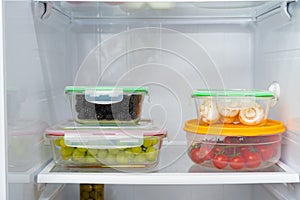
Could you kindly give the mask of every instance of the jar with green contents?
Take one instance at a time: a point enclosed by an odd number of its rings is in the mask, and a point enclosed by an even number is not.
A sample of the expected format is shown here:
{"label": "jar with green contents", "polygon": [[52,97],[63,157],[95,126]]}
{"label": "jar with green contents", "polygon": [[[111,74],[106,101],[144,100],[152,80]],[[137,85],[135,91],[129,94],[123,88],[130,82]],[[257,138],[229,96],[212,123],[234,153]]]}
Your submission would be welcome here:
{"label": "jar with green contents", "polygon": [[53,158],[56,165],[64,167],[91,168],[118,168],[127,169],[125,168],[135,169],[139,168],[146,169],[151,169],[158,164],[161,146],[163,141],[167,134],[167,130],[157,128],[150,122],[141,123],[136,126],[85,126],[72,121],[64,123],[58,124],[46,130],[46,136],[49,140],[51,145]]}
{"label": "jar with green contents", "polygon": [[80,184],[80,200],[104,200],[104,184]]}

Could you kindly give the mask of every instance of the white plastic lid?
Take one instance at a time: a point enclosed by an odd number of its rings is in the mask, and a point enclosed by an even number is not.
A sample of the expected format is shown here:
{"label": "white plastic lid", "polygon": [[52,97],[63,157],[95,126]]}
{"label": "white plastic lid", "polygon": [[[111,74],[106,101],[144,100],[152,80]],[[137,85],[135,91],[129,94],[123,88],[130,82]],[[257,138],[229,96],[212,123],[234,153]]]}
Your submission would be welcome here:
{"label": "white plastic lid", "polygon": [[55,125],[54,127],[46,129],[46,137],[50,138],[55,137],[64,137],[64,141],[66,145],[71,147],[88,148],[106,149],[115,148],[126,148],[140,146],[143,144],[145,136],[161,136],[165,137],[167,135],[167,131],[164,129],[159,129],[148,122],[141,125],[135,126],[117,126],[113,127],[99,126],[87,126],[79,125],[78,128],[75,126],[65,126],[63,125],[77,124],[74,122],[70,121],[68,122],[64,122],[61,124]]}

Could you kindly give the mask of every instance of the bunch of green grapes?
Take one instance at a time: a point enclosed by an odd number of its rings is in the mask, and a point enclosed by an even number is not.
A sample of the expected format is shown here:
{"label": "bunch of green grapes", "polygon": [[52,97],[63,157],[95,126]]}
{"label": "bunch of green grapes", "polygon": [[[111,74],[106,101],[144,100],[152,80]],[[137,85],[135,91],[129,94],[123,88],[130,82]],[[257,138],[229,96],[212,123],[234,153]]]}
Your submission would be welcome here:
{"label": "bunch of green grapes", "polygon": [[104,200],[104,185],[102,184],[81,184],[80,187],[80,200]]}
{"label": "bunch of green grapes", "polygon": [[55,144],[60,147],[60,153],[63,160],[72,160],[73,162],[77,162],[91,164],[99,164],[103,163],[104,165],[119,164],[139,164],[152,163],[157,160],[158,152],[157,145],[159,141],[159,138],[149,136],[144,138],[143,144],[141,146],[126,148],[102,149],[81,148],[73,147],[68,147],[64,142],[63,138],[55,140]]}

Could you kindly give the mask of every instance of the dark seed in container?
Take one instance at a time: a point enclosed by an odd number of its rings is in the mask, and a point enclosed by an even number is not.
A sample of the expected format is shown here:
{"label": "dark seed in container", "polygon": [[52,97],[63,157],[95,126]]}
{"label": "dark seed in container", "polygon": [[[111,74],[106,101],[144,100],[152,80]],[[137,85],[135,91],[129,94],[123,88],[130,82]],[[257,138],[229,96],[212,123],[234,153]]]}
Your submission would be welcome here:
{"label": "dark seed in container", "polygon": [[98,120],[102,120],[104,117],[101,113],[97,113],[96,116],[97,121]]}
{"label": "dark seed in container", "polygon": [[80,112],[82,108],[81,104],[78,104],[78,102],[75,106],[75,108],[76,112]]}

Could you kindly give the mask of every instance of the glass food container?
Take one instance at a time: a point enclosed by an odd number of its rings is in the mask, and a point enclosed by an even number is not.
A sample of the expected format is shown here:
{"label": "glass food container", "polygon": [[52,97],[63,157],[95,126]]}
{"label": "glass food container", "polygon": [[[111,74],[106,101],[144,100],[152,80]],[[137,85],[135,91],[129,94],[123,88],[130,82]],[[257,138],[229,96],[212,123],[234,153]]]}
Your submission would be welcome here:
{"label": "glass food container", "polygon": [[67,86],[65,89],[65,94],[68,95],[71,106],[73,118],[76,122],[86,124],[102,125],[123,124],[128,124],[135,125],[140,119],[142,108],[143,101],[146,94],[148,94],[148,91],[146,87],[96,87],[74,86]]}
{"label": "glass food container", "polygon": [[[146,122],[136,126],[126,126],[122,127],[110,126],[98,127],[78,125],[74,122],[60,124],[46,130],[46,137],[50,140],[54,161],[58,165],[63,167],[96,168],[110,167],[111,168],[141,168],[150,169],[154,167],[158,164],[159,160],[160,149],[164,138],[167,134],[167,130],[161,130]],[[71,128],[72,124],[76,125]]]}
{"label": "glass food container", "polygon": [[250,126],[257,125],[265,123],[268,117],[270,107],[274,105],[278,99],[274,92],[270,91],[258,90],[220,90],[216,89],[208,90],[204,89],[195,91],[192,96],[195,101],[197,116],[200,125],[225,124],[241,124]]}
{"label": "glass food container", "polygon": [[207,126],[199,125],[197,119],[186,121],[184,129],[186,131],[186,135],[188,146],[188,155],[195,164],[214,169],[234,171],[250,171],[257,170],[269,167],[273,165],[279,161],[281,154],[281,136],[285,130],[284,126],[281,122],[273,120],[267,120],[263,126],[248,126],[240,124],[236,125],[231,124],[227,124],[216,126]]}

